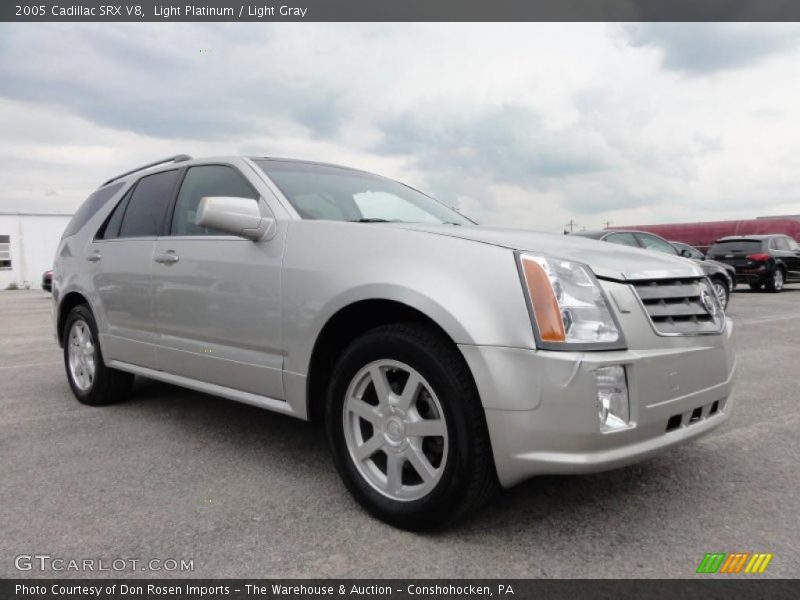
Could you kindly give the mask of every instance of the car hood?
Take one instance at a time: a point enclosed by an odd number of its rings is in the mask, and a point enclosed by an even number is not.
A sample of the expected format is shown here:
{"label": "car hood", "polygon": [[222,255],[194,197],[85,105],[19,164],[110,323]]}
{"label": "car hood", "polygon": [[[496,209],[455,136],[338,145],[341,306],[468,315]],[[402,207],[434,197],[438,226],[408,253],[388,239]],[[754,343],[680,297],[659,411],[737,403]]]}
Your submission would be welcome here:
{"label": "car hood", "polygon": [[690,260],[680,257],[672,257],[656,252],[574,236],[533,232],[528,230],[496,228],[480,226],[464,226],[394,223],[385,225],[416,231],[457,238],[576,261],[588,265],[598,277],[616,280],[632,280],[703,276],[703,271]]}

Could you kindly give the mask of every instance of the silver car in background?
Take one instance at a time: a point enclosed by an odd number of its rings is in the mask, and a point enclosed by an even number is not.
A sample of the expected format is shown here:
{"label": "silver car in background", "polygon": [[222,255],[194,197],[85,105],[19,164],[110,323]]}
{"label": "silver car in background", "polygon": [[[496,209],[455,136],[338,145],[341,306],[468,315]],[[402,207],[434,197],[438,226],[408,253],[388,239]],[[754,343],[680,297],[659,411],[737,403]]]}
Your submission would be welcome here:
{"label": "silver car in background", "polygon": [[54,316],[70,387],[79,401],[94,406],[123,400],[137,374],[310,420],[324,420],[335,465],[353,496],[374,515],[402,528],[421,529],[443,525],[479,507],[500,484],[506,488],[536,474],[595,472],[633,463],[710,431],[729,416],[734,357],[731,327],[701,269],[685,259],[575,237],[479,227],[454,210],[401,183],[362,171],[318,163],[266,158],[193,159],[182,155],[110,179],[77,211],[58,247],[53,278]]}

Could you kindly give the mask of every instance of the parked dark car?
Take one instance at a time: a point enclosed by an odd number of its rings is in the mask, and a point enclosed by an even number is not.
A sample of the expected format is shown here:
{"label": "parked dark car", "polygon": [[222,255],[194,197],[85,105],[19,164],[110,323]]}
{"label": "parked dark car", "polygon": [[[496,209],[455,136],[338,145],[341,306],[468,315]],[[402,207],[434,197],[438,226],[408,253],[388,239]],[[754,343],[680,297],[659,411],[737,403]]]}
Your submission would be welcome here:
{"label": "parked dark car", "polygon": [[52,283],[53,271],[49,270],[43,273],[41,286],[43,290],[48,292],[52,292]]}
{"label": "parked dark car", "polygon": [[800,242],[800,216],[791,216],[775,217],[760,217],[756,219],[666,224],[648,225],[633,225],[629,227],[614,226],[613,230],[626,230],[650,232],[671,240],[679,240],[698,248],[705,253],[715,241],[726,236],[741,236],[780,234],[784,234]]}
{"label": "parked dark car", "polygon": [[671,255],[682,256],[698,264],[711,281],[714,291],[723,309],[727,308],[731,294],[735,286],[735,280],[729,273],[727,267],[712,261],[687,257],[668,241],[652,233],[638,231],[606,229],[599,231],[580,231],[571,234],[617,244],[624,245],[662,252]]}
{"label": "parked dark car", "polygon": [[780,292],[786,282],[800,282],[800,245],[791,237],[780,234],[771,235],[731,236],[719,239],[709,249],[708,256],[718,261],[723,262],[734,267],[739,281],[746,282],[754,291],[763,288],[771,292]]}
{"label": "parked dark car", "polygon": [[704,260],[721,267],[725,269],[733,282],[734,289],[737,283],[735,268],[732,265],[714,260],[710,258],[698,249],[691,245],[675,241],[668,242],[673,245],[681,256],[695,260]]}

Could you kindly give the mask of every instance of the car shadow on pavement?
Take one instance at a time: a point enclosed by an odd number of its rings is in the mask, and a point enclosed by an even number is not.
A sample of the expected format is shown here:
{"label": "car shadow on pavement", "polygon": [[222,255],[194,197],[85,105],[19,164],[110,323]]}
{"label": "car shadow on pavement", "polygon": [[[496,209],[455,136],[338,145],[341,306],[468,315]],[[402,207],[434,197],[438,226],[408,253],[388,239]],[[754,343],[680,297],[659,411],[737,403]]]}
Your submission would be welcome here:
{"label": "car shadow on pavement", "polygon": [[[537,531],[548,538],[605,535],[620,537],[621,533],[647,529],[672,518],[669,511],[675,511],[674,518],[681,522],[698,497],[714,496],[706,481],[698,480],[698,469],[708,472],[722,469],[713,455],[704,454],[690,447],[671,450],[665,454],[642,463],[603,473],[577,476],[539,476],[498,494],[487,506],[463,521],[433,533],[414,535],[468,538],[489,530],[513,537],[523,523],[527,540],[535,536]],[[138,414],[130,418],[158,423],[177,443],[208,448],[218,457],[221,453],[240,470],[258,478],[271,478],[282,485],[297,482],[312,489],[321,484],[326,493],[334,493],[325,501],[339,505],[328,510],[360,512],[367,521],[372,519],[356,505],[340,482],[328,450],[323,426],[258,408],[155,381],[137,377],[131,399],[119,407]],[[203,462],[203,454],[192,459]]]}
{"label": "car shadow on pavement", "polygon": [[780,293],[769,292],[762,289],[760,290],[754,290],[745,285],[739,285],[734,289],[734,293],[739,294],[761,294],[771,296],[779,296],[786,293],[800,292],[800,284],[791,283],[787,283]]}

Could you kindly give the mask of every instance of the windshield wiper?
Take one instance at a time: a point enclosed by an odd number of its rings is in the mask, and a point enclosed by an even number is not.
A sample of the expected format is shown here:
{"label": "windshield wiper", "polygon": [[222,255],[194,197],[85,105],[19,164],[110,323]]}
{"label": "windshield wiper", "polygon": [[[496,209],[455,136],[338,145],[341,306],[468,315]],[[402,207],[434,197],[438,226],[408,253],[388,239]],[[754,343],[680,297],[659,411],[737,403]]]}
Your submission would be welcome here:
{"label": "windshield wiper", "polygon": [[349,222],[370,223],[387,223],[392,221],[386,219],[378,218],[363,218],[359,219],[349,220]]}

